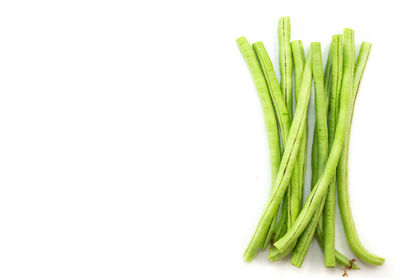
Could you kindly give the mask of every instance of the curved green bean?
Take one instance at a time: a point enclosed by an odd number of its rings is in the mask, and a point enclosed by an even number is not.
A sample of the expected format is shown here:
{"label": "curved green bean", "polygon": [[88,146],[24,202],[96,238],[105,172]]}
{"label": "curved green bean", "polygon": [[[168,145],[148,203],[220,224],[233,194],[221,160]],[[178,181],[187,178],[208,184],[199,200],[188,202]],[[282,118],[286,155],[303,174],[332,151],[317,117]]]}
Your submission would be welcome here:
{"label": "curved green bean", "polygon": [[[270,152],[270,157],[272,180],[272,184],[273,186],[279,170],[281,158],[280,141],[278,127],[273,106],[267,84],[260,67],[255,52],[245,37],[242,37],[236,40],[240,51],[244,59],[247,64],[251,74],[262,105],[264,116],[265,125],[267,130],[268,141]],[[273,187],[271,185],[271,191],[273,191]],[[264,236],[265,237],[268,232],[266,232]]]}
{"label": "curved green bean", "polygon": [[[292,191],[292,197],[291,201],[294,202],[290,207],[295,208],[296,213],[295,217],[297,217],[298,213],[301,209],[303,197],[303,188],[305,179],[305,175],[307,156],[307,121],[303,131],[303,135],[299,152],[297,161],[298,167],[296,167],[294,171],[298,168],[298,173],[293,172],[292,183],[292,187],[297,189]],[[295,77],[295,94],[296,104],[299,100],[299,95],[302,77],[303,72],[305,63],[305,58],[304,49],[301,41],[299,40],[291,42],[291,48],[293,56]]]}
{"label": "curved green bean", "polygon": [[[299,40],[291,42],[291,46],[293,57],[295,73],[295,90],[296,104],[299,100],[299,93],[305,61],[304,49],[301,41]],[[301,208],[303,196],[303,190],[306,166],[307,136],[307,123],[305,127],[304,126],[303,136],[297,162],[301,171],[299,178],[297,179],[299,190],[298,202],[299,208]],[[299,243],[297,243],[293,253],[295,253]],[[292,182],[292,186],[296,186],[297,184]]]}
{"label": "curved green bean", "polygon": [[355,70],[352,95],[350,124],[346,132],[346,138],[339,162],[337,174],[338,176],[338,201],[346,236],[349,244],[354,253],[362,260],[370,264],[376,265],[380,265],[384,263],[385,259],[371,253],[362,245],[357,233],[350,205],[348,187],[348,157],[349,139],[351,127],[351,121],[353,114],[354,105],[359,88],[363,73],[365,69],[368,58],[370,52],[371,44],[364,42],[363,41],[359,54]]}
{"label": "curved green bean", "polygon": [[[340,85],[342,77],[343,59],[342,53],[343,45],[343,39],[342,35],[335,35],[332,39],[333,50],[335,54],[332,60],[332,77],[330,97],[329,135],[329,149],[331,149],[334,140],[339,110],[338,104],[340,89]],[[336,264],[334,251],[335,247],[335,217],[336,195],[336,177],[335,174],[329,186],[325,204],[323,221],[324,239],[325,267],[334,267]]]}
{"label": "curved green bean", "polygon": [[[291,226],[300,211],[302,206],[303,194],[303,189],[305,177],[306,164],[307,156],[307,128],[308,124],[306,119],[306,123],[303,129],[302,134],[302,138],[296,166],[295,166],[290,187],[291,191],[291,207],[293,212]],[[297,40],[290,43],[293,58],[295,73],[295,94],[296,106],[299,101],[299,97],[301,85],[305,63],[305,57],[303,45],[301,40]],[[285,255],[289,252],[284,252],[283,255]],[[290,251],[291,247],[287,250]]]}
{"label": "curved green bean", "polygon": [[[255,42],[253,45],[258,58],[272,96],[272,100],[277,112],[278,119],[282,119],[279,122],[281,131],[283,130],[282,134],[283,148],[285,148],[285,142],[287,138],[284,137],[289,133],[290,125],[290,121],[289,117],[285,117],[289,110],[285,108],[285,100],[286,102],[286,106],[289,107],[288,99],[283,98],[282,93],[280,90],[278,80],[273,69],[272,63],[262,42]],[[302,188],[300,183],[301,167],[297,162],[294,168],[291,181],[286,193],[286,198],[283,199],[283,205],[288,207],[282,211],[282,216],[278,224],[277,229],[275,232],[274,241],[280,238],[292,224],[300,211],[299,195]],[[269,260],[276,261],[287,255],[289,253],[284,254],[272,247],[269,254]],[[270,238],[271,233],[268,234],[263,246],[263,248]],[[287,79],[281,79],[281,85],[285,80]],[[288,51],[284,49],[281,53]],[[292,51],[289,49],[290,55]],[[285,212],[287,216],[285,220]]]}
{"label": "curved green bean", "polygon": [[[290,122],[288,110],[285,104],[285,100],[281,92],[278,81],[274,72],[272,63],[262,42],[255,42],[253,45],[269,88],[271,93],[273,104],[276,109],[276,112],[282,136],[283,149],[285,149],[287,138],[290,128]],[[275,240],[279,238],[286,230],[286,224],[289,228],[293,222],[299,211],[299,207],[297,202],[292,202],[292,194],[299,188],[295,188],[290,184],[286,193],[286,198],[283,199],[283,206],[287,206],[286,210],[282,210],[283,213],[277,228],[278,229],[275,233]],[[271,252],[269,258],[274,261],[282,257],[281,253],[277,258],[277,252]],[[292,180],[298,172],[298,167],[295,166],[293,171]],[[263,248],[269,238],[270,240],[271,233],[269,232],[266,239],[263,244]],[[283,218],[287,215],[287,220]],[[298,195],[294,195],[296,199]]]}

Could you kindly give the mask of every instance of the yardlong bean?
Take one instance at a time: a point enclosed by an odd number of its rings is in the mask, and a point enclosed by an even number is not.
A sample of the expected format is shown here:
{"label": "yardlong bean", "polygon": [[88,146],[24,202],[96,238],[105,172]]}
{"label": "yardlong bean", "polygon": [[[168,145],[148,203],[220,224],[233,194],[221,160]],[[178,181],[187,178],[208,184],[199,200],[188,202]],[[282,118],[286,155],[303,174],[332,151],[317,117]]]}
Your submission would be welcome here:
{"label": "yardlong bean", "polygon": [[[274,105],[276,113],[281,133],[283,151],[285,148],[290,128],[290,122],[289,113],[276,76],[273,67],[272,63],[266,50],[262,42],[257,42],[252,45],[255,51],[272,97],[273,107]],[[289,215],[291,215],[290,210],[291,210],[289,200],[289,189],[282,203],[282,212],[281,218],[276,229],[274,228],[278,212],[274,217],[271,226],[261,247],[263,248],[270,240],[274,232],[275,235],[274,241],[275,240],[279,239],[282,234],[286,232],[287,226],[290,219]]]}
{"label": "yardlong bean", "polygon": [[363,42],[360,50],[358,59],[355,70],[353,85],[351,105],[351,111],[350,122],[346,133],[346,137],[343,149],[339,161],[337,173],[338,177],[338,201],[346,236],[349,244],[354,253],[361,259],[369,264],[380,265],[384,263],[385,259],[371,253],[362,245],[357,233],[350,206],[348,186],[348,155],[349,141],[354,105],[361,81],[366,65],[370,51],[371,44]]}
{"label": "yardlong bean", "polygon": [[[259,65],[255,52],[245,37],[242,37],[236,40],[240,51],[249,69],[251,74],[262,105],[264,116],[265,125],[267,130],[268,141],[270,152],[272,184],[273,186],[279,170],[281,158],[280,141],[277,121],[275,115],[274,110],[266,80]],[[271,185],[271,192],[273,191],[273,187]],[[268,231],[269,227],[267,227],[267,231]],[[264,236],[265,238],[268,232]]]}
{"label": "yardlong bean", "polygon": [[[297,186],[298,190],[294,193],[298,196],[293,196],[292,200],[298,199],[297,203],[299,212],[302,206],[303,196],[303,190],[305,179],[306,166],[307,158],[307,144],[308,128],[308,124],[306,121],[306,125],[304,128],[302,140],[298,156],[297,162],[299,166],[300,173],[298,177],[293,186]],[[295,92],[296,106],[299,99],[299,95],[302,77],[303,72],[305,63],[305,56],[302,41],[298,40],[291,42],[291,47],[293,58],[295,77]],[[292,177],[292,185],[294,179]]]}
{"label": "yardlong bean", "polygon": [[[272,99],[276,112],[282,136],[283,149],[285,149],[287,137],[290,127],[290,116],[289,101],[281,91],[279,84],[274,71],[272,63],[266,50],[262,42],[256,42],[253,45],[271,93]],[[298,179],[300,174],[300,165],[296,164],[294,167],[291,182],[288,187],[282,203],[282,212],[281,217],[274,235],[274,241],[278,240],[286,231],[294,221],[298,214],[300,209],[299,202],[298,203],[300,187]],[[284,254],[272,247],[268,256],[271,261],[276,261],[286,256],[288,252]],[[272,235],[272,229],[271,227],[262,246],[265,247]],[[286,33],[285,38],[289,36],[290,40],[290,27],[288,33],[287,22],[284,28]],[[276,214],[271,224],[272,228],[275,225],[277,214]],[[286,82],[286,78],[282,78],[281,83]],[[285,49],[279,52],[282,53],[287,53]]]}
{"label": "yardlong bean", "polygon": [[[330,98],[329,105],[330,103],[329,128],[329,149],[331,149],[334,140],[339,110],[339,102],[340,84],[342,80],[343,56],[343,39],[342,35],[336,35],[332,37],[334,54],[332,58],[332,76]],[[336,185],[336,177],[335,174],[329,186],[324,209],[323,223],[324,237],[324,244],[325,266],[330,267],[335,267],[335,256],[334,252],[335,246],[335,217]]]}

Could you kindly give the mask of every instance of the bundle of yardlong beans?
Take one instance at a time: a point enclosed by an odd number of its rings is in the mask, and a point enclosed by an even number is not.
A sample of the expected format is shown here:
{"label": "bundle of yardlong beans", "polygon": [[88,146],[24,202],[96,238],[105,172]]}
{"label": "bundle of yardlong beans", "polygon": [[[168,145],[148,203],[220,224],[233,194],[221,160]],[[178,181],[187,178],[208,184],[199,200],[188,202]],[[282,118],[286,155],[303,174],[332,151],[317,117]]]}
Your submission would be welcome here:
{"label": "bundle of yardlong beans", "polygon": [[[256,42],[251,46],[245,37],[237,38],[237,43],[251,74],[262,105],[270,152],[272,183],[270,195],[258,225],[244,254],[245,261],[251,261],[258,251],[269,247],[268,258],[272,261],[277,261],[291,254],[291,265],[301,267],[312,240],[315,236],[324,253],[326,267],[340,266],[346,269],[357,269],[354,258],[350,260],[335,249],[335,207],[337,190],[339,207],[348,243],[357,257],[367,263],[380,266],[385,260],[367,251],[358,238],[350,207],[348,184],[348,158],[350,130],[355,102],[371,48],[371,43],[363,42],[356,62],[355,53],[354,32],[350,29],[344,29],[343,33],[332,37],[325,69],[323,67],[320,42],[312,42],[306,58],[301,40],[290,42],[290,17],[279,18],[278,32],[279,46],[280,84],[276,75],[270,58],[262,42]],[[315,124],[312,149],[312,177],[310,182],[306,181],[305,176],[307,157],[307,140],[308,132],[307,118],[312,82],[314,82],[315,110]],[[311,184],[311,192],[303,205],[303,192],[304,184]],[[294,69],[294,85],[292,78]]]}

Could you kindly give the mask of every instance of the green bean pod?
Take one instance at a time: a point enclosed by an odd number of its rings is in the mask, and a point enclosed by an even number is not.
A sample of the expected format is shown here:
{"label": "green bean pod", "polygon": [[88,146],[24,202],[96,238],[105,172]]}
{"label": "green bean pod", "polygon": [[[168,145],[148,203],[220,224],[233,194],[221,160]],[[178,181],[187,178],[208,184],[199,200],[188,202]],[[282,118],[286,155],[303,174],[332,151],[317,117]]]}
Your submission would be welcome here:
{"label": "green bean pod", "polygon": [[[285,148],[290,126],[290,122],[288,110],[285,104],[285,100],[280,89],[279,84],[274,71],[272,63],[262,42],[255,42],[253,45],[269,88],[271,93],[273,104],[275,108],[282,136],[283,148]],[[283,205],[282,216],[275,232],[274,240],[278,239],[286,232],[287,228],[286,226],[290,227],[299,211],[298,202],[292,202],[293,198],[299,196],[293,192],[297,193],[298,187],[295,188],[290,184],[286,193],[286,198],[283,199],[282,207]],[[278,260],[284,256],[284,254],[277,254],[272,248],[270,251],[269,258],[273,261]],[[298,168],[295,164],[292,180],[298,173]],[[265,246],[266,241],[270,239],[270,231],[273,229],[270,229],[265,241],[264,240],[263,246]],[[275,215],[274,219],[276,219]]]}
{"label": "green bean pod", "polygon": [[[277,77],[276,77],[271,60],[262,42],[255,42],[253,46],[259,61],[263,73],[267,83],[275,110],[281,132],[282,146],[284,150],[285,148],[290,128],[290,122],[289,113],[285,103],[285,100],[282,94]],[[276,215],[273,220],[270,228],[262,245],[262,249],[269,242],[273,233],[275,234],[274,241],[280,238],[282,232],[286,232],[288,222],[290,219],[291,211],[290,207],[289,198],[290,191],[285,194],[288,195],[283,201],[282,206],[285,207],[277,227],[278,230],[274,230],[277,214]]]}
{"label": "green bean pod", "polygon": [[[305,61],[304,49],[301,41],[295,41],[290,44],[292,50],[294,66],[295,84],[295,89],[296,105],[298,101],[300,91],[301,81],[303,77],[303,73]],[[303,203],[303,191],[306,173],[307,161],[307,149],[308,127],[307,121],[303,132],[303,136],[300,148],[298,160],[299,166],[301,170],[300,180],[299,205],[300,210]]]}
{"label": "green bean pod", "polygon": [[[292,188],[296,189],[292,191],[292,197],[291,201],[292,203],[291,207],[296,211],[295,218],[296,218],[302,206],[303,194],[303,188],[305,179],[305,175],[307,156],[307,121],[303,131],[303,135],[299,152],[297,160],[297,166],[294,171],[298,168],[298,172],[293,172],[292,183]],[[295,93],[296,103],[299,102],[299,96],[302,77],[305,62],[305,58],[304,49],[301,41],[299,40],[291,42],[291,47],[293,56],[295,77]]]}
{"label": "green bean pod", "polygon": [[[290,126],[290,119],[285,116],[287,112],[290,117],[289,109],[290,105],[289,100],[282,97],[282,93],[279,89],[279,84],[273,69],[272,63],[262,42],[258,42],[253,44],[256,53],[258,58],[272,96],[272,100],[277,112],[278,119],[284,119],[280,121],[279,120],[281,132],[283,129],[282,135],[283,147],[285,148],[286,139]],[[280,238],[292,224],[297,216],[300,210],[299,196],[302,189],[299,179],[301,174],[302,165],[296,164],[293,170],[292,178],[283,201],[282,215],[277,227],[277,229],[274,234],[274,241]],[[272,247],[268,256],[271,261],[277,261],[284,257],[290,252],[282,253]],[[269,234],[264,242],[263,248],[270,238],[270,231]],[[283,89],[282,83],[284,83],[286,79],[282,77],[281,86]],[[286,49],[281,49],[280,53],[286,53]],[[285,109],[284,103],[289,108]],[[291,57],[291,51],[289,48],[290,55]],[[287,215],[287,219],[285,219],[285,215]],[[289,35],[290,33],[290,27],[289,29]]]}
{"label": "green bean pod", "polygon": [[[290,43],[290,17],[283,17],[279,19],[278,30],[279,51],[279,55],[281,78],[280,84],[282,93],[284,97],[284,100],[288,110],[290,121],[292,120],[293,114],[292,72],[293,65]],[[300,193],[300,187],[299,180],[301,173],[300,165],[297,162],[294,167],[291,180],[286,193],[287,197],[284,199],[283,206],[287,206],[286,213],[287,220],[284,220],[285,215],[282,215],[280,222],[287,225],[285,226],[280,233],[275,233],[275,238],[278,239],[282,236],[284,231],[291,226],[298,214],[300,209],[299,203],[298,201]],[[279,260],[285,256],[290,252],[282,253],[277,250],[272,246],[268,256],[271,261],[275,261]]]}
{"label": "green bean pod", "polygon": [[[339,110],[338,104],[341,80],[342,78],[342,70],[343,64],[342,51],[343,39],[341,35],[336,35],[332,38],[335,56],[332,58],[332,77],[330,99],[329,134],[329,149],[331,149],[334,140]],[[336,265],[335,256],[335,219],[336,193],[336,177],[334,176],[329,186],[325,204],[323,221],[325,265],[327,267],[333,267]]]}
{"label": "green bean pod", "polygon": [[363,41],[355,69],[355,71],[352,92],[350,123],[346,132],[346,137],[343,149],[339,161],[337,173],[338,179],[337,178],[338,187],[338,201],[342,220],[348,242],[354,253],[362,260],[373,265],[380,265],[384,263],[385,259],[371,253],[362,245],[357,233],[350,206],[348,186],[348,157],[349,141],[354,105],[361,81],[366,65],[370,51],[371,44],[364,42]]}
{"label": "green bean pod", "polygon": [[[269,148],[270,150],[270,157],[272,181],[273,186],[279,170],[281,158],[280,141],[278,127],[272,102],[267,84],[254,51],[250,44],[245,37],[242,37],[236,40],[240,51],[250,71],[261,102],[264,115],[264,119],[267,132]],[[269,227],[267,227],[264,237],[267,235]],[[271,191],[273,191],[273,187],[271,187]]]}

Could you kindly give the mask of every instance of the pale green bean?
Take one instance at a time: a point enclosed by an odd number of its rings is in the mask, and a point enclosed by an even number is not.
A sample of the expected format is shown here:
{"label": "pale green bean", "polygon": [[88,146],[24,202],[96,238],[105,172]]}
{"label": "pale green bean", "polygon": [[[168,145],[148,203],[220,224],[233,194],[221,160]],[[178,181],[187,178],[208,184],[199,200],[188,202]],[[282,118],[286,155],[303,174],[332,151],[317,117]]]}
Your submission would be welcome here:
{"label": "pale green bean", "polygon": [[[272,101],[276,112],[281,133],[283,151],[285,148],[290,128],[290,122],[289,113],[276,76],[273,67],[272,63],[266,50],[262,42],[257,42],[252,45],[255,51],[272,97]],[[270,228],[262,245],[262,249],[269,242],[273,233],[275,234],[274,240],[280,238],[282,232],[286,232],[286,226],[290,220],[291,210],[289,200],[289,189],[287,193],[288,197],[283,200],[282,206],[287,208],[281,211],[283,212],[277,227],[277,231],[274,230],[275,224],[277,217],[277,212],[274,217]]]}
{"label": "pale green bean", "polygon": [[[247,39],[243,37],[236,40],[240,51],[244,59],[247,64],[253,79],[257,91],[260,98],[264,114],[264,119],[267,132],[268,140],[270,151],[270,157],[272,177],[272,184],[274,185],[276,177],[278,173],[281,159],[280,142],[278,127],[273,106],[267,84],[260,67],[255,53]],[[267,227],[267,231],[263,237],[267,235],[269,227]],[[273,188],[271,185],[271,192]]]}
{"label": "pale green bean", "polygon": [[351,121],[353,114],[354,105],[363,73],[365,69],[368,58],[370,52],[371,44],[364,42],[361,47],[355,70],[352,92],[351,111],[350,123],[346,132],[346,138],[339,162],[337,174],[338,176],[338,201],[342,219],[347,239],[350,246],[354,253],[362,260],[370,264],[376,265],[380,265],[384,263],[385,259],[371,253],[362,245],[357,233],[350,205],[348,187],[348,157],[349,139],[351,127]]}
{"label": "pale green bean", "polygon": [[[298,102],[298,95],[299,85],[301,82],[303,70],[304,69],[305,57],[302,43],[300,40],[291,42],[291,45],[293,57],[295,73],[295,92],[296,102]],[[305,133],[303,137],[300,153],[299,151],[298,163],[304,163],[303,171],[301,179],[302,185],[301,191],[303,191],[304,178],[305,174],[306,153],[307,141],[307,124],[305,128]],[[296,253],[296,250],[301,243],[297,242],[295,248],[293,252],[294,257]],[[302,194],[300,200],[300,206],[302,203]],[[293,259],[292,256],[291,263]]]}
{"label": "pale green bean", "polygon": [[[334,55],[332,61],[332,77],[330,97],[329,134],[329,149],[331,149],[334,140],[339,110],[339,104],[340,84],[342,79],[343,57],[343,39],[342,35],[336,35],[332,37]],[[335,248],[335,219],[336,193],[336,177],[335,174],[329,186],[324,209],[323,225],[324,235],[324,243],[325,265],[327,267],[334,267],[336,263],[334,250]]]}
{"label": "pale green bean", "polygon": [[[301,209],[303,197],[303,188],[305,179],[305,175],[307,156],[307,121],[303,131],[302,141],[297,161],[298,167],[295,168],[292,179],[292,187],[297,189],[292,191],[292,197],[291,201],[295,202],[290,206],[295,209],[296,213],[295,217],[297,217],[298,213]],[[302,42],[299,40],[291,42],[291,47],[293,56],[295,77],[295,92],[296,104],[299,100],[299,94],[302,77],[305,61],[305,56],[303,47]],[[294,172],[298,169],[298,173]]]}

